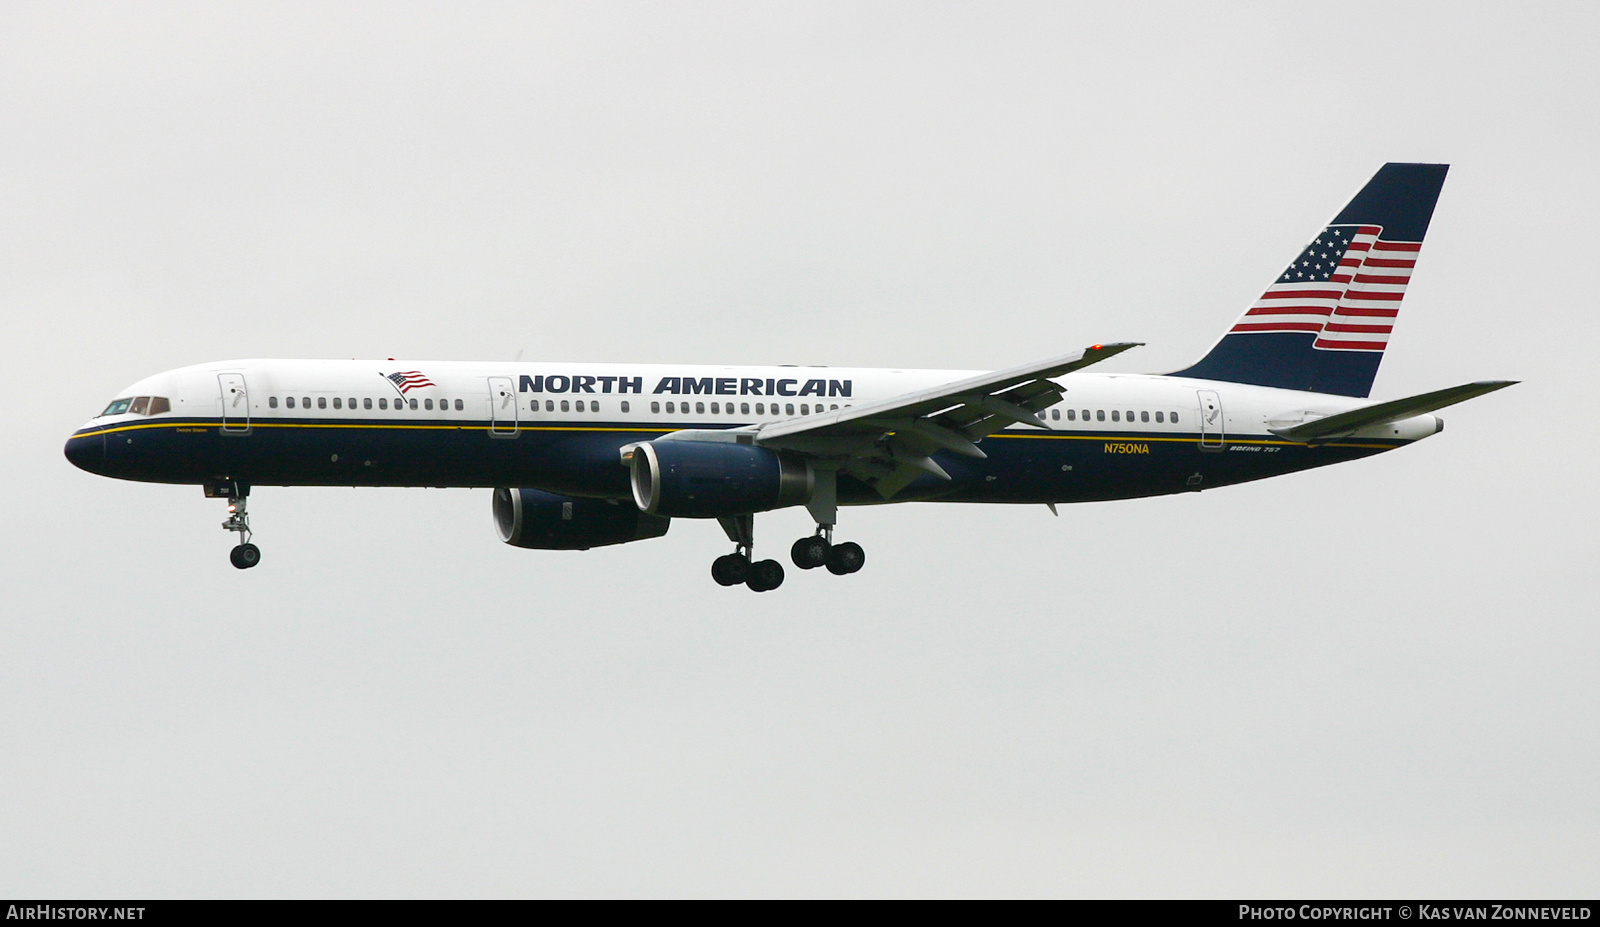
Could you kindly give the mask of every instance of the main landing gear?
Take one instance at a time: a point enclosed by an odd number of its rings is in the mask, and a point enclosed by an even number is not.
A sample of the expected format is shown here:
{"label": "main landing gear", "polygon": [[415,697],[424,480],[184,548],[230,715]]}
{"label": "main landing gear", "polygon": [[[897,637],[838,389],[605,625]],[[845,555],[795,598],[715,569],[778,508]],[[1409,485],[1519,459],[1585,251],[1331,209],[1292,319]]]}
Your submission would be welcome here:
{"label": "main landing gear", "polygon": [[778,561],[770,559],[752,562],[753,540],[753,515],[741,515],[717,519],[736,546],[735,552],[716,558],[712,566],[713,579],[721,586],[745,585],[754,592],[764,592],[778,588],[784,580],[784,569]]}
{"label": "main landing gear", "polygon": [[864,564],[864,549],[855,542],[831,543],[832,525],[819,525],[816,534],[798,540],[791,546],[791,559],[797,567],[808,570],[823,566],[835,575],[845,575],[860,570]]}
{"label": "main landing gear", "polygon": [[222,481],[205,486],[206,497],[227,497],[229,517],[221,524],[224,530],[239,533],[239,542],[230,552],[230,562],[238,569],[248,569],[257,565],[261,558],[260,549],[249,540],[252,536],[247,508],[248,486],[232,481]]}
{"label": "main landing gear", "polygon": [[[764,592],[778,588],[785,580],[784,566],[774,559],[753,561],[753,516],[746,515],[718,519],[736,546],[735,552],[717,558],[712,565],[712,578],[721,586],[745,585],[753,591]],[[791,548],[791,559],[798,568],[808,570],[824,566],[835,575],[844,575],[861,570],[865,557],[862,547],[855,542],[831,543],[832,525],[819,525],[816,534],[796,541]]]}

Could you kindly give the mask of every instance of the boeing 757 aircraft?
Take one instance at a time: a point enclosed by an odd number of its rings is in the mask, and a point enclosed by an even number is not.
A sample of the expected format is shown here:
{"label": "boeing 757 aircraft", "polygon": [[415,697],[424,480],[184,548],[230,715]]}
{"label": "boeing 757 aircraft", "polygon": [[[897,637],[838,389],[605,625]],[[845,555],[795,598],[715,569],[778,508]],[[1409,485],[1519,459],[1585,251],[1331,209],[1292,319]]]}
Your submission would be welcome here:
{"label": "boeing 757 aircraft", "polygon": [[253,486],[493,487],[493,521],[502,542],[537,550],[585,549],[661,537],[673,518],[718,519],[735,548],[711,564],[715,582],[761,592],[778,588],[786,571],[776,559],[754,560],[754,514],[788,506],[806,506],[818,528],[792,545],[792,563],[841,575],[862,569],[863,548],[834,538],[840,506],[918,501],[1054,505],[1205,490],[1383,453],[1442,431],[1436,410],[1513,384],[1487,380],[1379,403],[1368,399],[1447,171],[1447,164],[1386,164],[1286,267],[1205,356],[1188,368],[1164,375],[1096,374],[1084,369],[1138,345],[1112,342],[1001,371],[429,361],[241,360],[196,365],[158,374],[133,384],[69,439],[64,453],[80,469],[122,479],[198,485],[229,504],[224,528],[239,535],[230,560],[241,570],[258,565],[246,504]]}

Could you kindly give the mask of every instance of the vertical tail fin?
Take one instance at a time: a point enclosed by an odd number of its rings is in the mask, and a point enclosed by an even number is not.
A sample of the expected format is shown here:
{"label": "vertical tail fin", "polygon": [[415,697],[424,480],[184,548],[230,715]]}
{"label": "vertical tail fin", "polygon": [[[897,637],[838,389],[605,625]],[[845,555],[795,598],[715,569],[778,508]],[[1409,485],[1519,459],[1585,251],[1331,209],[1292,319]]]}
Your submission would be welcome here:
{"label": "vertical tail fin", "polygon": [[1386,163],[1199,362],[1172,375],[1362,397],[1369,394],[1449,165]]}

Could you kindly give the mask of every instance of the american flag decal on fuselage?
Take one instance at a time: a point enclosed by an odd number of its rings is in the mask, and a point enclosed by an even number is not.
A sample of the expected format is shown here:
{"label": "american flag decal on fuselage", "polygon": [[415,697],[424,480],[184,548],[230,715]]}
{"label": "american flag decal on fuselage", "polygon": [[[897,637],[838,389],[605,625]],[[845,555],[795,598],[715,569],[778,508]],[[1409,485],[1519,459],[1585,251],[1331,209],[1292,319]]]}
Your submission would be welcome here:
{"label": "american flag decal on fuselage", "polygon": [[414,388],[429,387],[436,386],[419,371],[406,371],[404,372],[397,372],[386,375],[386,379],[392,382],[399,391],[403,394]]}
{"label": "american flag decal on fuselage", "polygon": [[1314,348],[1324,350],[1383,352],[1391,333],[1421,242],[1387,241],[1381,238],[1382,228],[1374,225],[1330,225],[1302,252],[1232,328],[1231,333],[1278,332],[1315,332]]}

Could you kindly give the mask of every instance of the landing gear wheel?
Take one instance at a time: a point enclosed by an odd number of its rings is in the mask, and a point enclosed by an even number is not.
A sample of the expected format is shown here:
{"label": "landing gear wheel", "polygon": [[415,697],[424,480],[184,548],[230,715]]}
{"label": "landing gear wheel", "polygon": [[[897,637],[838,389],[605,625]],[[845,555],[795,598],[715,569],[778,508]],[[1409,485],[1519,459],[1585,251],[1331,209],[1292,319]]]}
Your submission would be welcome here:
{"label": "landing gear wheel", "polygon": [[726,586],[734,586],[745,582],[751,570],[751,564],[747,557],[740,553],[732,553],[717,558],[712,565],[712,576],[719,585]]}
{"label": "landing gear wheel", "polygon": [[833,546],[829,552],[826,564],[828,570],[835,575],[846,575],[860,570],[864,564],[864,550],[860,545],[854,542],[845,542]]}
{"label": "landing gear wheel", "polygon": [[754,592],[764,592],[778,588],[784,580],[784,571],[782,566],[778,561],[769,559],[751,564],[746,584]]}
{"label": "landing gear wheel", "polygon": [[234,567],[242,570],[252,568],[260,562],[261,554],[256,544],[246,542],[235,546],[230,553],[230,561]]}
{"label": "landing gear wheel", "polygon": [[798,539],[791,548],[791,559],[796,566],[802,569],[809,570],[826,564],[831,547],[829,541],[820,535]]}

